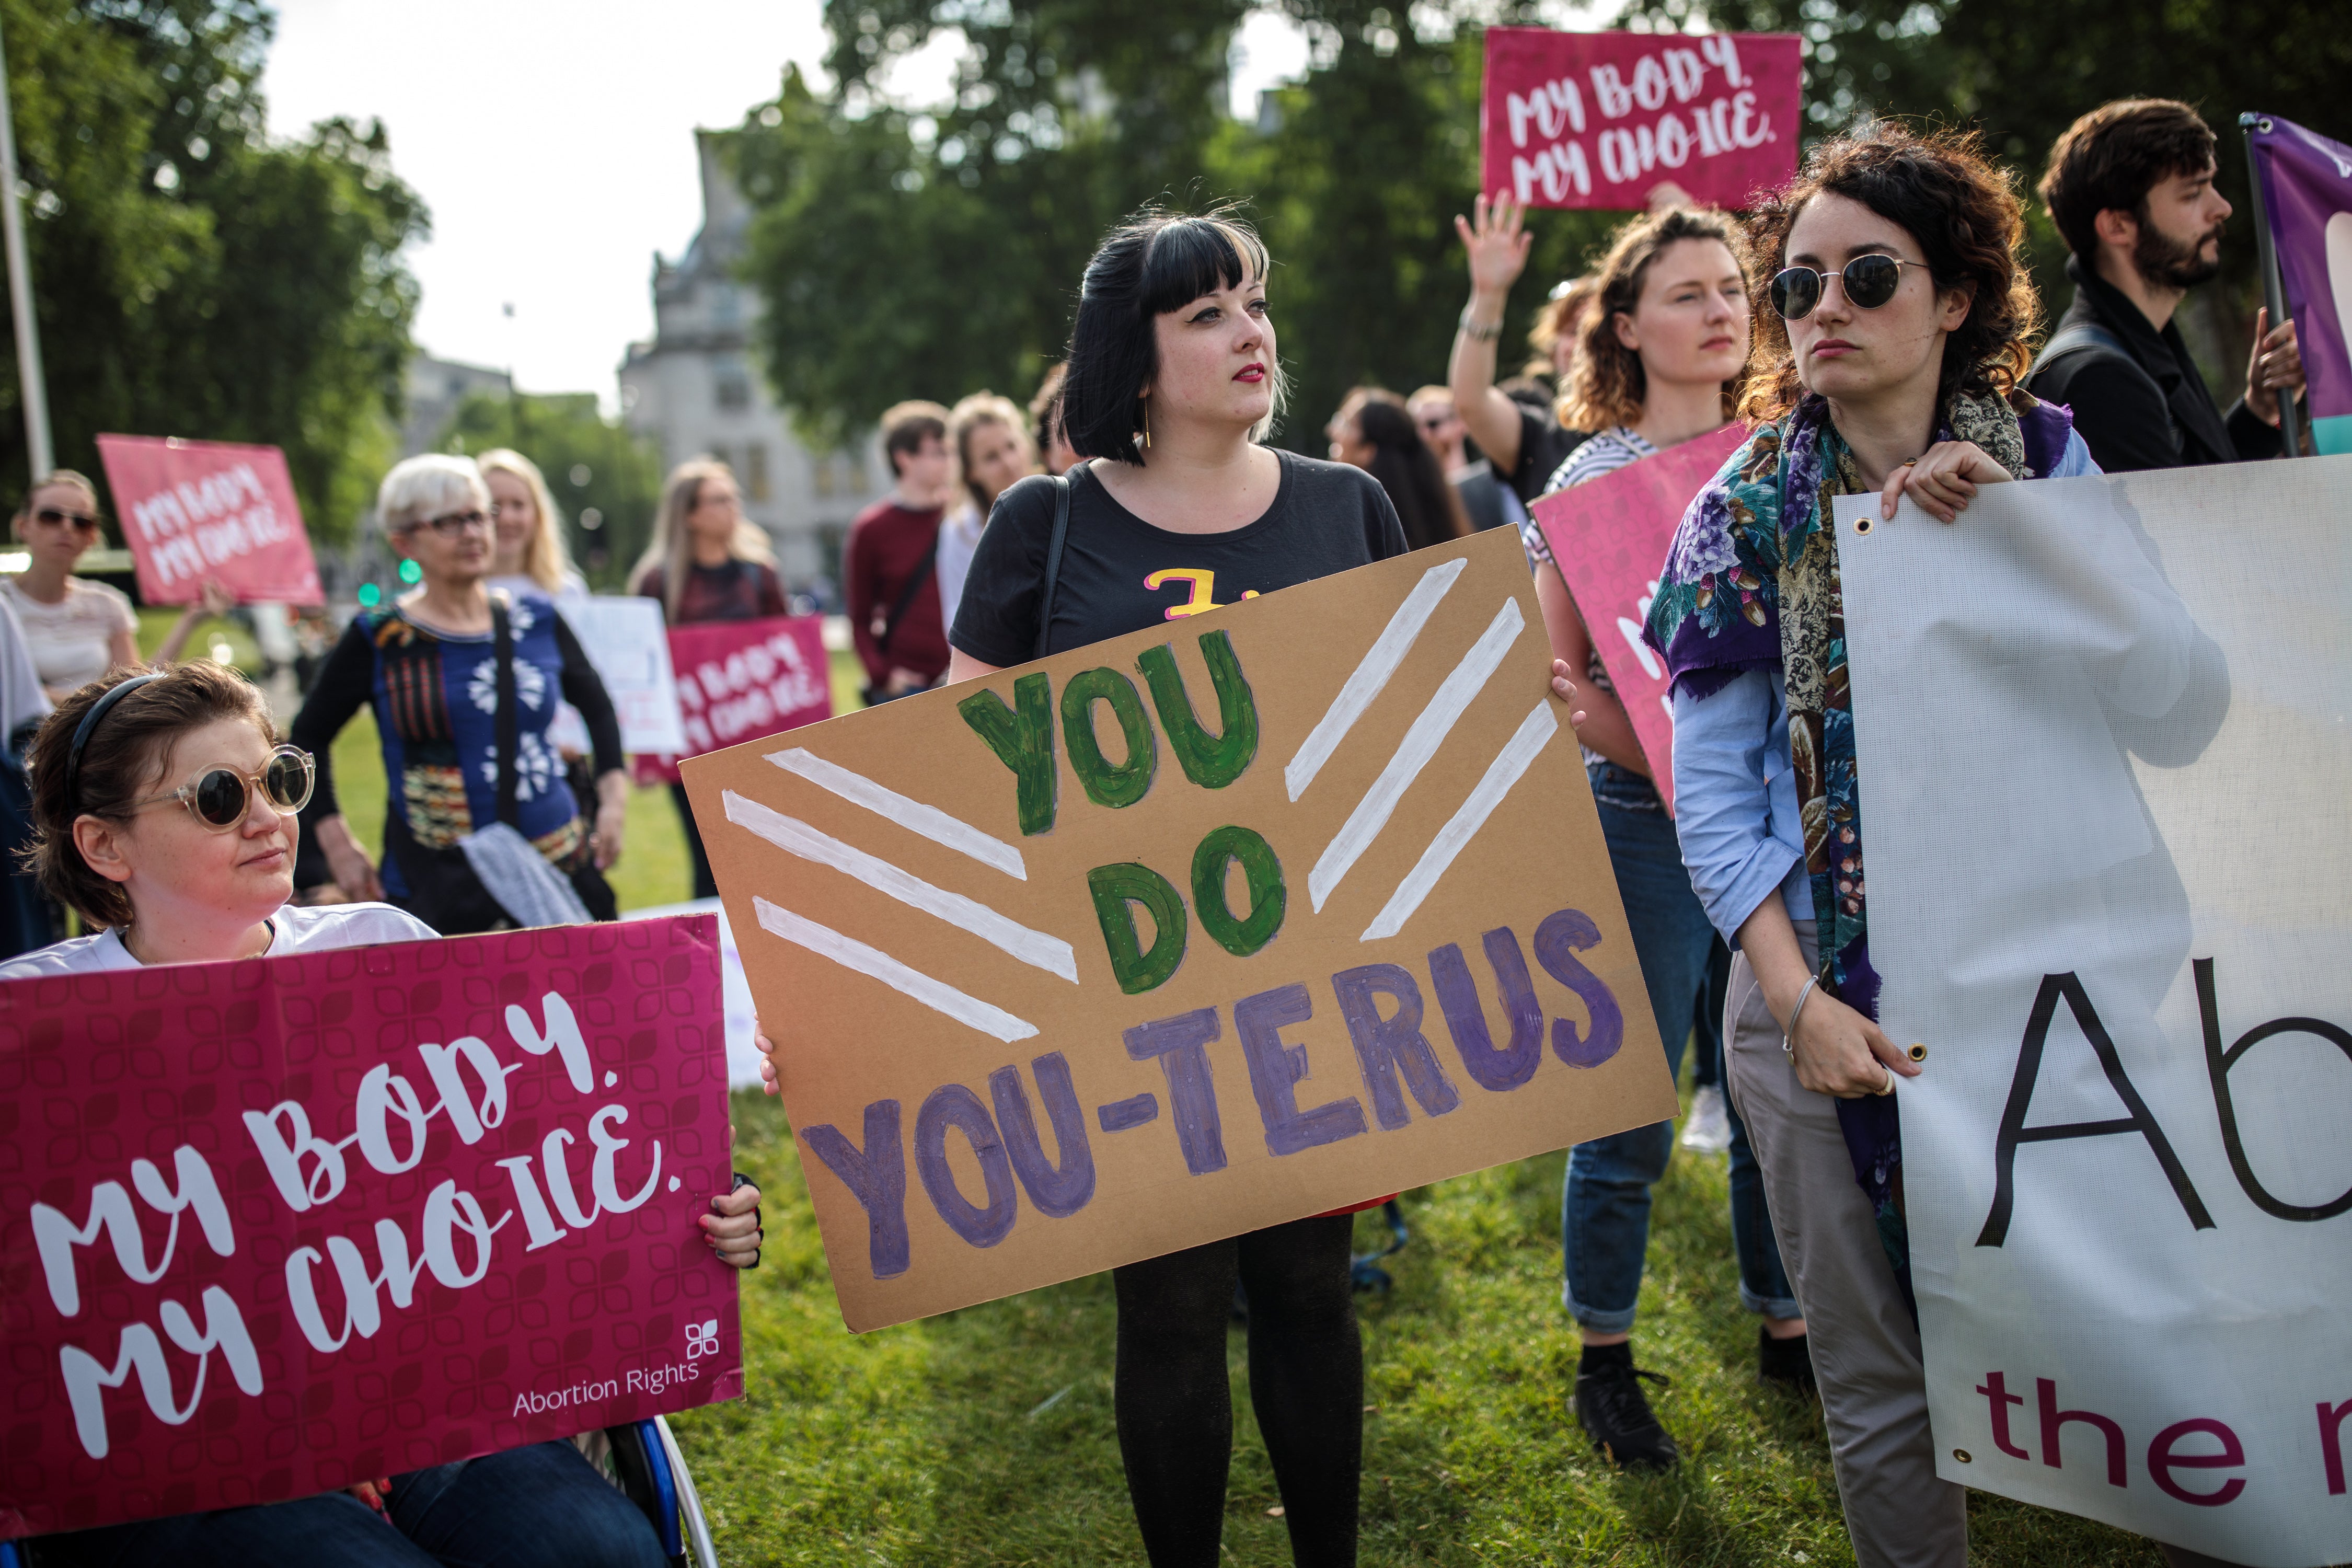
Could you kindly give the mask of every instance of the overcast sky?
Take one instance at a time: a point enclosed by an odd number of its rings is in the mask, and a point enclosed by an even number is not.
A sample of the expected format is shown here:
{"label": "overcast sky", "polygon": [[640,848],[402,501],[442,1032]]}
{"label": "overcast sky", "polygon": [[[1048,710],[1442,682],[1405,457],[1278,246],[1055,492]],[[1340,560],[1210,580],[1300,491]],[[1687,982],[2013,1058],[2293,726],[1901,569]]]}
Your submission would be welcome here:
{"label": "overcast sky", "polygon": [[[817,0],[278,0],[279,23],[265,80],[273,134],[291,135],[333,114],[384,121],[395,169],[431,208],[434,235],[407,256],[424,292],[415,337],[431,354],[513,370],[525,391],[594,391],[612,407],[615,370],[628,342],[652,333],[649,279],[654,253],[679,254],[700,221],[692,130],[736,124],[750,105],[772,96],[788,61],[813,74],[824,47]],[[1286,24],[1262,14],[1245,28],[1236,60],[1235,102],[1252,105],[1257,89],[1303,68],[1305,44]],[[897,97],[923,102],[943,89],[950,62],[937,50],[892,79]]]}

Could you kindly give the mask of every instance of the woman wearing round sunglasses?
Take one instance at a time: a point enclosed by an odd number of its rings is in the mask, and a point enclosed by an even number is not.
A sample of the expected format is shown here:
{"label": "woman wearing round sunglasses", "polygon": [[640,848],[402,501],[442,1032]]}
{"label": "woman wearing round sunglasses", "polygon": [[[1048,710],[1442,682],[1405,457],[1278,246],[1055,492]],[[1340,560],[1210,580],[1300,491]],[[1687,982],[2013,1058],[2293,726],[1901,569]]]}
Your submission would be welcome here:
{"label": "woman wearing round sunglasses", "polygon": [[[305,909],[290,905],[297,814],[313,787],[311,757],[278,741],[260,695],[236,673],[203,661],[81,688],[46,721],[34,743],[35,868],[50,893],[103,929],[0,965],[0,982],[167,963],[215,962],[435,938],[415,917],[379,902]],[[567,1441],[537,1444],[275,1505],[222,1510],[44,1538],[31,1544],[37,1568],[97,1568],[157,1562],[206,1568],[258,1563],[318,1564],[324,1568],[422,1568],[495,1562],[519,1568],[658,1568],[665,1559],[648,1521]],[[743,1185],[696,1220],[707,1246],[730,1268],[756,1267],[761,1239],[757,1187]]]}
{"label": "woman wearing round sunglasses", "polygon": [[1671,548],[1647,629],[1673,679],[1677,832],[1694,887],[1715,925],[1737,950],[1726,1010],[1728,1081],[1758,1158],[1788,1272],[1807,1322],[1848,1526],[1859,1563],[1960,1568],[1967,1555],[1965,1491],[1935,1473],[1903,1213],[1897,1083],[1923,1071],[1877,1026],[1841,592],[1831,497],[1874,493],[1889,519],[1902,495],[1949,523],[1986,484],[2097,471],[2064,412],[2018,392],[2040,308],[2016,252],[2022,230],[2017,198],[1969,137],[1916,133],[1885,123],[1818,147],[1800,176],[1757,214],[1752,238],[1772,304],[1743,411],[1760,423],[1686,511]]}
{"label": "woman wearing round sunglasses", "polygon": [[[44,689],[53,701],[116,667],[138,664],[137,619],[127,595],[110,584],[72,576],[79,559],[100,541],[102,528],[92,481],[75,470],[57,469],[41,478],[13,516],[13,535],[26,549],[27,563],[21,574],[0,578],[0,594],[5,594],[23,627]],[[156,651],[157,663],[174,662],[204,617],[226,614],[236,601],[215,584],[205,583],[200,602],[188,605]]]}

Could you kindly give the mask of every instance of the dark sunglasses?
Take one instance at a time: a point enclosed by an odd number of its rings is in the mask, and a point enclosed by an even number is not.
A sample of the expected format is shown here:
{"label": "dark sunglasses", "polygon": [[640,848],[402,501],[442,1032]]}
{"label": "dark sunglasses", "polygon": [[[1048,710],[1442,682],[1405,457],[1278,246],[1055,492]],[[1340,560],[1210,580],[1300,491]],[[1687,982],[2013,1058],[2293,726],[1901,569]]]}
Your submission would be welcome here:
{"label": "dark sunglasses", "polygon": [[44,525],[54,527],[67,526],[80,531],[95,531],[100,526],[100,519],[93,515],[65,511],[51,508],[41,508],[34,513],[35,520]]}
{"label": "dark sunglasses", "polygon": [[174,791],[136,802],[133,810],[176,799],[203,824],[215,831],[226,831],[239,826],[247,816],[251,802],[248,786],[257,786],[272,807],[283,815],[296,815],[308,804],[313,790],[315,768],[311,754],[288,744],[275,749],[258,773],[248,774],[228,766],[214,766]]}
{"label": "dark sunglasses", "polygon": [[490,525],[493,515],[478,510],[457,513],[446,514],[411,524],[405,531],[413,532],[426,527],[445,537],[462,533],[470,530],[485,529]]}
{"label": "dark sunglasses", "polygon": [[1832,274],[1801,267],[1783,269],[1771,279],[1769,297],[1775,310],[1783,320],[1795,321],[1809,315],[1819,304],[1826,279],[1839,276],[1847,299],[1856,308],[1867,310],[1881,308],[1893,298],[1900,284],[1903,267],[1925,268],[1925,263],[1908,262],[1880,253],[1858,256]]}

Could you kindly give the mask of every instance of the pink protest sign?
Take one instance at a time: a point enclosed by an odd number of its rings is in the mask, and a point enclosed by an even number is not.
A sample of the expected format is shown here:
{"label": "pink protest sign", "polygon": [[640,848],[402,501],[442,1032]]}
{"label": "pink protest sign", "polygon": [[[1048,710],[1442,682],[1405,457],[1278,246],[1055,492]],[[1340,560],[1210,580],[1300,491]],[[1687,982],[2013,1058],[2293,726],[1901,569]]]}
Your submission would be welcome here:
{"label": "pink protest sign", "polygon": [[0,1539],[311,1495],[354,1482],[738,1396],[743,1388],[735,1276],[699,1242],[696,1220],[730,1184],[719,962],[713,920],[688,916],[0,984],[0,1336],[8,1380],[0,1425]]}
{"label": "pink protest sign", "polygon": [[324,597],[283,454],[278,447],[102,434],[96,438],[128,547],[133,555],[141,596],[151,605],[194,603],[207,581],[221,583],[242,603],[320,604]]}
{"label": "pink protest sign", "polygon": [[1481,114],[1482,190],[1532,206],[1639,210],[1656,184],[1672,180],[1700,204],[1745,208],[1752,193],[1779,186],[1794,174],[1801,130],[1801,64],[1799,37],[1779,34],[1569,33],[1542,28],[1496,27],[1487,30]]}
{"label": "pink protest sign", "polygon": [[1673,808],[1671,699],[1663,662],[1642,640],[1642,630],[1674,532],[1688,505],[1747,436],[1746,427],[1735,423],[1576,487],[1538,499],[1532,510],[1652,768],[1654,783],[1670,814]]}
{"label": "pink protest sign", "polygon": [[[823,645],[821,618],[814,616],[699,624],[672,628],[667,636],[688,757],[828,719],[833,716],[829,658]],[[639,754],[634,759],[636,783],[678,783],[677,756]]]}

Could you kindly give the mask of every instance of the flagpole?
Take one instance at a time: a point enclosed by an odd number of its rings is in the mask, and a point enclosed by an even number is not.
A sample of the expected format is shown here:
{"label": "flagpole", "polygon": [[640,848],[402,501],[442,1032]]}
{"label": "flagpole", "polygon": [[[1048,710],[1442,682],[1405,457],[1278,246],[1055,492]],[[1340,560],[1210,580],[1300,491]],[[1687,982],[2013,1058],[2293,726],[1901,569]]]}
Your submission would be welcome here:
{"label": "flagpole", "polygon": [[[2273,330],[2288,318],[2285,308],[2283,283],[2267,213],[2255,133],[2273,129],[2272,120],[2249,110],[2241,114],[2239,123],[2244,134],[2268,322]],[[2280,410],[2280,427],[2285,456],[2301,456],[2304,450],[2294,397],[2284,388],[2273,390]]]}
{"label": "flagpole", "polygon": [[5,48],[0,48],[0,245],[5,245],[31,479],[36,482],[54,468],[48,412],[21,207],[13,121],[6,81]]}

